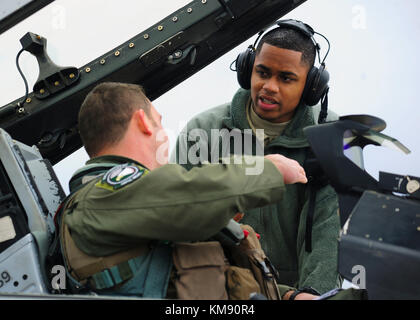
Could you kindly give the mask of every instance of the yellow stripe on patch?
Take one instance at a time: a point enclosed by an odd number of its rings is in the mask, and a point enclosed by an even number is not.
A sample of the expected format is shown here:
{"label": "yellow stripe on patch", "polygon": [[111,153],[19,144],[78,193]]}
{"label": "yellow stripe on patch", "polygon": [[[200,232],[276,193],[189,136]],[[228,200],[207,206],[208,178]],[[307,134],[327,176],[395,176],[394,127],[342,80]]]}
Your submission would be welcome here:
{"label": "yellow stripe on patch", "polygon": [[115,191],[113,187],[106,183],[103,183],[101,179],[100,181],[95,184],[96,187],[102,188],[106,190],[113,191]]}

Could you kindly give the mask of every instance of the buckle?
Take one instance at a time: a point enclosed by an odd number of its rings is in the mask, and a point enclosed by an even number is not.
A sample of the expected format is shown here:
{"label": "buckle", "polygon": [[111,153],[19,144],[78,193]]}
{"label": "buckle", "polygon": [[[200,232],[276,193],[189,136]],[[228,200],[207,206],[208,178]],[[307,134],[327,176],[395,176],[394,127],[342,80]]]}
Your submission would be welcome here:
{"label": "buckle", "polygon": [[100,290],[113,288],[131,279],[136,271],[138,270],[137,257],[136,257],[112,267],[104,270],[91,276],[89,282],[93,289]]}
{"label": "buckle", "polygon": [[90,282],[93,288],[97,290],[107,289],[115,286],[115,284],[110,272],[108,268],[104,270],[91,276]]}

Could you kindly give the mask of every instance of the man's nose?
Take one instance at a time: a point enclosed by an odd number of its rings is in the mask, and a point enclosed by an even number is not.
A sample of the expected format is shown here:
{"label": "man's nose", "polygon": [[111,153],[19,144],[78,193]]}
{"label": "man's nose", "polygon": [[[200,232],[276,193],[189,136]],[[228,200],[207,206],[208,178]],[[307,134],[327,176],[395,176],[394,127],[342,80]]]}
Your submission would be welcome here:
{"label": "man's nose", "polygon": [[274,77],[272,77],[268,79],[264,82],[263,89],[264,89],[268,92],[272,92],[274,93],[279,91],[278,83]]}

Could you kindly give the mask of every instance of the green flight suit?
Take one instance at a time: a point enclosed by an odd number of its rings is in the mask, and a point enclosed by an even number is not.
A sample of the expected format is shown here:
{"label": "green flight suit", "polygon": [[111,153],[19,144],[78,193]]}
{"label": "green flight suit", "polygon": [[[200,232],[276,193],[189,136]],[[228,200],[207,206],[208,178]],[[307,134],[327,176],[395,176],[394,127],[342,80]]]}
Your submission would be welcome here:
{"label": "green flight suit", "polygon": [[[309,189],[307,185],[299,184],[286,185],[284,195],[281,201],[247,211],[241,223],[250,224],[261,236],[262,248],[280,273],[280,279],[279,283],[297,288],[312,287],[323,293],[341,285],[337,269],[338,259],[338,241],[340,226],[338,212],[338,203],[337,196],[332,187],[328,185],[322,188],[317,192],[313,222],[312,235],[312,251],[308,253],[305,249],[306,220],[309,201]],[[230,154],[256,154],[256,140],[246,116],[246,107],[250,97],[250,91],[239,89],[233,98],[231,102],[208,110],[190,120],[177,139],[176,152],[172,154],[171,161],[179,163],[187,169],[193,168],[197,164],[191,162],[199,159],[198,165],[206,161],[211,162],[219,155],[226,158]],[[309,144],[303,132],[304,127],[315,124],[315,113],[313,109],[301,104],[282,134],[263,147],[263,154],[271,154],[278,153],[297,161],[303,166],[308,153]],[[252,142],[252,149],[244,145],[242,150],[232,143],[227,146],[223,141],[227,132],[231,133],[231,142],[240,136],[246,144],[247,136],[254,136],[247,140]],[[336,120],[337,116],[330,111],[327,120]]]}
{"label": "green flight suit", "polygon": [[[64,222],[69,228],[75,243],[79,249],[91,256],[107,256],[153,240],[184,241],[206,240],[218,233],[236,213],[281,200],[284,189],[283,176],[269,160],[264,159],[264,172],[258,176],[246,174],[246,164],[238,165],[211,164],[188,171],[178,164],[168,164],[152,171],[145,170],[143,174],[124,185],[117,185],[115,189],[102,180],[107,174],[90,181],[77,192],[71,210],[64,218]],[[112,156],[102,156],[88,161],[86,165],[105,164],[118,164],[130,163],[137,167],[142,164],[127,158]],[[120,182],[129,181],[124,178]]]}

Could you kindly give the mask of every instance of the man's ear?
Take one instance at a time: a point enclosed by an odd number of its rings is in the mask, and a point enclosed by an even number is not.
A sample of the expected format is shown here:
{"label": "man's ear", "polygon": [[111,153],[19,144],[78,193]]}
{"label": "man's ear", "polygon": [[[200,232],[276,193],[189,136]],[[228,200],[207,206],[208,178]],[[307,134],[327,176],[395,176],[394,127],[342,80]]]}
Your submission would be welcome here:
{"label": "man's ear", "polygon": [[145,113],[143,109],[138,109],[140,110],[135,111],[134,115],[135,119],[135,122],[137,126],[140,130],[142,132],[146,135],[150,136],[152,135],[151,126],[151,122]]}

